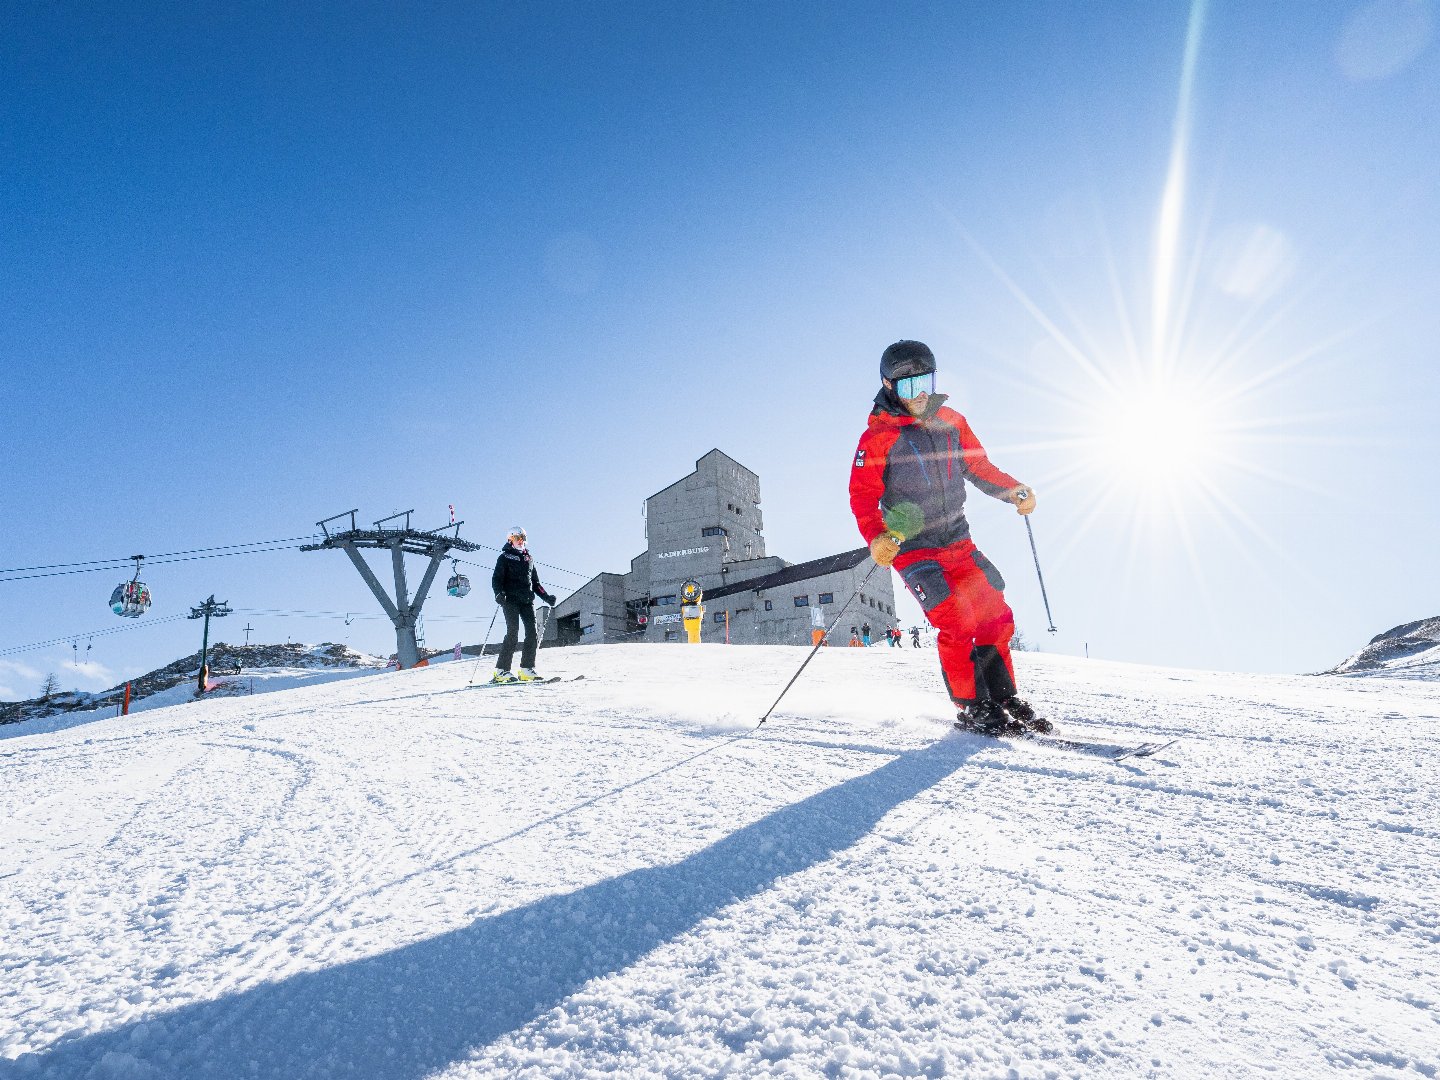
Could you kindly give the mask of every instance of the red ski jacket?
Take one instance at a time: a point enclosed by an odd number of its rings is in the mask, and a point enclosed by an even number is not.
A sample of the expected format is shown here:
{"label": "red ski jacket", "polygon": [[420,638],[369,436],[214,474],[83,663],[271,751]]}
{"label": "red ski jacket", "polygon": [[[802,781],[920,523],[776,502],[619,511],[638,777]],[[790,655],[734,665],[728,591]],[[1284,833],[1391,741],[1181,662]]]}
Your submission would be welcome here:
{"label": "red ski jacket", "polygon": [[886,514],[903,507],[896,516],[915,523],[900,548],[901,554],[926,549],[943,548],[969,539],[970,531],[964,512],[967,479],[985,493],[998,498],[1018,486],[1019,481],[994,466],[963,415],[941,404],[925,421],[911,416],[890,392],[882,389],[856,450],[849,486],[851,506],[860,531],[867,544],[886,531]]}

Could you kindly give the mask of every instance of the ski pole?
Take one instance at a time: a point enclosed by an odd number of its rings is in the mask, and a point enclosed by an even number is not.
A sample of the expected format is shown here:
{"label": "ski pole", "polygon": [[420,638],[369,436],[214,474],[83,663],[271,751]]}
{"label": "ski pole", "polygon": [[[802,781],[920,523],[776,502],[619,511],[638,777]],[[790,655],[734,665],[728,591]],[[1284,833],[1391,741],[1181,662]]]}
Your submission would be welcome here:
{"label": "ski pole", "polygon": [[482,647],[475,663],[472,668],[472,672],[469,681],[466,685],[473,685],[474,676],[488,649],[489,638],[500,610],[498,604],[492,614],[491,624],[489,624]]}
{"label": "ski pole", "polygon": [[760,719],[756,729],[763,725],[784,696],[794,684],[810,661],[843,616],[845,612],[879,566],[876,562],[841,608],[821,638],[814,645],[804,661],[772,705]]}
{"label": "ski pole", "polygon": [[[1057,632],[1051,612],[1040,566],[1031,524],[1028,515],[1024,519],[1030,546],[1032,550],[1032,555],[1048,620],[1048,632],[1053,633]],[[1021,490],[1022,500],[1029,492]]]}

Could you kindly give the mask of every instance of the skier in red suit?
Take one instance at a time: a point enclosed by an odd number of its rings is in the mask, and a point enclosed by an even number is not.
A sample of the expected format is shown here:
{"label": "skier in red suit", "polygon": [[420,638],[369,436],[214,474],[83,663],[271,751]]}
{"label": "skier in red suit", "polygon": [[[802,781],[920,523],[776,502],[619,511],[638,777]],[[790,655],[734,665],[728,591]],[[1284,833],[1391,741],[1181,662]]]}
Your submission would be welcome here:
{"label": "skier in red suit", "polygon": [[960,714],[956,725],[993,733],[1007,730],[1050,729],[1018,695],[1009,645],[1015,629],[1013,613],[1003,597],[1004,581],[996,567],[974,546],[964,511],[967,481],[990,496],[1013,503],[1024,516],[1035,509],[1034,491],[991,463],[964,416],[945,406],[946,395],[935,393],[935,356],[925,343],[905,340],[887,347],[881,361],[882,385],[855,453],[849,488],[852,512],[877,564],[894,567],[937,631],[942,675]]}

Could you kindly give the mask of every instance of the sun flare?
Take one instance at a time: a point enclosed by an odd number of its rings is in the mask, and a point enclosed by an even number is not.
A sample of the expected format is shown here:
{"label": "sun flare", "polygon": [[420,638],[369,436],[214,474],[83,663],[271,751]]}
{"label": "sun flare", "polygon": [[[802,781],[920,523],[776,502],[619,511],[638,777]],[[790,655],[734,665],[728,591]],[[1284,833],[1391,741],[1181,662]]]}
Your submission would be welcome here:
{"label": "sun flare", "polygon": [[1092,443],[1096,466],[1106,471],[1118,470],[1156,482],[1173,482],[1194,479],[1203,473],[1208,455],[1219,449],[1223,434],[1223,421],[1218,407],[1194,389],[1171,382],[1154,382],[1118,389],[1097,405]]}

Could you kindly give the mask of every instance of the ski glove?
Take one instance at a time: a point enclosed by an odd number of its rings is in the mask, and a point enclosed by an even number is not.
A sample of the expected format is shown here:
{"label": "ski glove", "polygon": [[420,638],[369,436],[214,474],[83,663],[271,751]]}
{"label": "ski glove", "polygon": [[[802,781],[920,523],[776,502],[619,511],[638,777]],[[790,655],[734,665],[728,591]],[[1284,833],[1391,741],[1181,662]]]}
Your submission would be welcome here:
{"label": "ski glove", "polygon": [[547,604],[553,608],[557,603],[557,601],[553,594],[545,593],[541,593],[541,597]]}
{"label": "ski glove", "polygon": [[891,566],[899,552],[900,542],[894,535],[887,533],[873,539],[869,546],[872,559],[879,565],[886,567]]}
{"label": "ski glove", "polygon": [[496,592],[495,597],[495,602],[497,606],[503,606],[504,602],[504,598],[502,594]]}
{"label": "ski glove", "polygon": [[1015,505],[1019,514],[1028,515],[1035,509],[1036,501],[1034,491],[1026,485],[1020,485],[1010,490],[1004,497]]}

